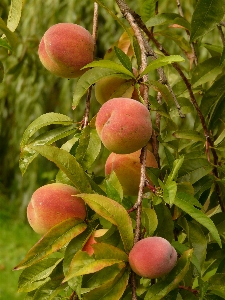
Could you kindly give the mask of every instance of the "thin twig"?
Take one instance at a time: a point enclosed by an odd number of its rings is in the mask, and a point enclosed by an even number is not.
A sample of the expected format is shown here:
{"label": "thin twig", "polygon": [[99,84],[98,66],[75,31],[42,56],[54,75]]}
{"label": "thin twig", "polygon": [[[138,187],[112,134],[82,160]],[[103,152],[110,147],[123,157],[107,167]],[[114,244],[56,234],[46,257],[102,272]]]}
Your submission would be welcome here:
{"label": "thin twig", "polygon": [[[191,42],[190,44],[192,51],[192,57],[191,57],[193,60],[196,66],[198,63],[196,52],[194,46],[193,42],[192,44]],[[184,16],[182,7],[180,3],[180,0],[176,0],[178,8],[179,13],[183,18]],[[190,33],[188,29],[185,29],[186,32],[190,40]]]}
{"label": "thin twig", "polygon": [[223,46],[225,45],[225,39],[223,31],[221,25],[217,25],[217,27],[219,31],[221,39]]}
{"label": "thin twig", "polygon": [[[98,28],[98,5],[95,1],[94,3],[94,7],[93,20],[93,25],[92,34],[94,42],[94,53],[95,55],[96,47],[97,36]],[[82,124],[84,129],[88,124],[89,120],[90,108],[90,103],[92,88],[92,86],[90,86],[88,90],[87,97],[86,95],[86,100],[85,111]]]}

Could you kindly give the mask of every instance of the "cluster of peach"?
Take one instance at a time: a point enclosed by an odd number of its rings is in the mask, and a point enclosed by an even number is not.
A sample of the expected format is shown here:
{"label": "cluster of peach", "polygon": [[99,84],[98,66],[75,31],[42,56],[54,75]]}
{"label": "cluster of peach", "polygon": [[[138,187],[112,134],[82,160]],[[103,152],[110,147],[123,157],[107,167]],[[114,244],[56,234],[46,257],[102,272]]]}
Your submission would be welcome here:
{"label": "cluster of peach", "polygon": [[[111,152],[105,164],[105,172],[107,176],[114,170],[121,184],[125,195],[137,195],[139,187],[141,169],[140,158],[141,148],[147,144],[152,134],[152,126],[149,112],[147,108],[137,100],[137,92],[135,88],[132,97],[135,99],[121,97],[117,98],[113,97],[114,92],[127,80],[115,77],[101,79],[97,84],[95,92],[98,102],[102,104],[96,118],[96,129],[104,146]],[[84,72],[81,68],[93,60],[94,42],[90,33],[85,29],[79,25],[68,23],[61,23],[50,27],[44,35],[39,46],[39,56],[42,63],[48,70],[58,76],[70,78],[81,76]],[[86,216],[86,207],[84,201],[80,198],[76,196],[78,192],[74,187],[60,183],[53,183],[41,187],[35,191],[28,206],[27,211],[28,220],[32,228],[39,234],[44,234],[57,224],[69,218],[77,218],[85,220]],[[175,265],[177,258],[177,253],[170,243],[166,240],[160,237],[147,237],[136,243],[129,254],[129,262],[131,267],[138,275],[149,278],[156,278],[167,274]],[[106,229],[95,230],[82,249],[93,256],[94,249],[90,246],[96,242],[95,238],[106,233]],[[146,166],[157,168],[158,166],[154,156],[148,149],[147,151]]]}

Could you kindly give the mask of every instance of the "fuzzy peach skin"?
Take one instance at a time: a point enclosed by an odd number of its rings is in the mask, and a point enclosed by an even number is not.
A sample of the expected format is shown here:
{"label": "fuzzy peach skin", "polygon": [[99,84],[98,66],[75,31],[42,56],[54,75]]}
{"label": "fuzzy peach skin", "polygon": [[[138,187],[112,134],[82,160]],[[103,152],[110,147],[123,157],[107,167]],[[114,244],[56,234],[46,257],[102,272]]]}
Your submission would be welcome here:
{"label": "fuzzy peach skin", "polygon": [[86,251],[89,255],[93,255],[94,251],[93,247],[91,246],[96,243],[98,242],[95,239],[95,237],[100,237],[104,235],[108,230],[109,229],[99,229],[95,231],[89,238],[83,248],[82,251]]}
{"label": "fuzzy peach skin", "polygon": [[27,210],[27,215],[28,221],[33,230],[38,233],[42,235],[44,234],[57,224],[69,218],[79,218],[84,220],[86,216],[86,207],[84,202],[81,198],[74,196],[79,192],[72,186],[60,183],[51,183],[43,186],[37,189],[33,194],[31,200],[28,205]]}
{"label": "fuzzy peach skin", "polygon": [[96,117],[96,129],[101,140],[104,145],[109,151],[120,154],[126,154],[134,152],[140,149],[147,144],[151,136],[152,132],[152,125],[149,112],[147,108],[142,104],[134,99],[126,98],[113,98],[108,101],[102,105]]}
{"label": "fuzzy peach skin", "polygon": [[174,267],[176,263],[177,259],[177,253],[173,246],[165,239],[160,237],[149,237],[141,240],[137,242],[131,250],[129,254],[129,262],[132,270],[137,274],[143,277],[149,278],[154,279],[152,278],[157,278],[165,275],[169,273]]}
{"label": "fuzzy peach skin", "polygon": [[[124,195],[136,195],[138,194],[140,178],[141,174],[141,165],[140,160],[141,150],[136,151],[136,152],[128,154],[119,154],[111,153],[107,159],[105,165],[105,174],[108,175],[113,171],[115,172],[120,183],[123,189]],[[158,166],[157,162],[153,153],[147,150],[146,163],[146,167],[152,167],[157,168]],[[149,180],[151,185],[153,183]]]}
{"label": "fuzzy peach skin", "polygon": [[79,70],[87,64],[93,61],[94,55],[94,41],[92,35],[84,28],[76,24],[70,23],[59,23],[50,27],[45,33],[40,42],[38,52],[40,60],[46,69],[52,73],[60,77],[71,78],[78,77],[82,75],[86,70]]}

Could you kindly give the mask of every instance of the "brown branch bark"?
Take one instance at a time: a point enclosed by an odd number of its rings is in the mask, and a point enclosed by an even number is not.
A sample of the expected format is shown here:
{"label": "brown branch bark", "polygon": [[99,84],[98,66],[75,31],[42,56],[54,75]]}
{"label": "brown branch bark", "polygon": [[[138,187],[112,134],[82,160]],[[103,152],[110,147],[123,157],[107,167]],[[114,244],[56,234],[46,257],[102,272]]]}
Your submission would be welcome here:
{"label": "brown branch bark", "polygon": [[[96,45],[97,36],[98,26],[98,5],[95,1],[94,3],[94,7],[93,20],[93,25],[92,34],[94,41],[94,53],[95,55]],[[90,108],[90,103],[92,88],[92,86],[90,86],[90,87],[87,94],[86,99],[85,111],[82,123],[84,129],[88,124],[89,120]]]}

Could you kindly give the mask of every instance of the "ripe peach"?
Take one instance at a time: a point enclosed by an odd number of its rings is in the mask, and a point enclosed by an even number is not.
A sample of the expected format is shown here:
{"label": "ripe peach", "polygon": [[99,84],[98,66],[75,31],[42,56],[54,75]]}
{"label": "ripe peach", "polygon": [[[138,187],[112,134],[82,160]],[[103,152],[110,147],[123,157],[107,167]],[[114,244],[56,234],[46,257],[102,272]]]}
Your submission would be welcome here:
{"label": "ripe peach", "polygon": [[99,237],[104,235],[107,231],[107,229],[99,229],[95,231],[89,238],[83,248],[82,251],[86,251],[89,255],[93,255],[94,251],[94,249],[92,247],[93,244],[97,243],[96,239],[95,241],[95,237]]}
{"label": "ripe peach", "polygon": [[[138,195],[139,186],[141,171],[140,157],[141,151],[139,150],[135,152],[128,154],[119,154],[111,153],[106,161],[105,168],[105,174],[108,175],[113,171],[115,172],[121,184],[123,189],[124,195]],[[147,149],[146,164],[147,167],[153,167],[157,169],[158,165],[154,155]],[[151,180],[149,184],[152,184]]]}
{"label": "ripe peach", "polygon": [[[110,99],[117,97],[124,97],[124,93],[129,97],[130,97],[135,100],[139,100],[138,91],[133,86],[133,90],[128,89],[132,87],[132,83],[131,80],[133,79],[129,80],[125,79],[114,76],[110,76],[100,79],[95,85],[95,95],[96,99],[101,105],[103,104]],[[140,89],[141,96],[143,93],[143,87],[141,84]],[[137,71],[138,70],[134,69],[134,74],[137,75]]]}
{"label": "ripe peach", "polygon": [[115,153],[124,154],[131,153],[136,151],[140,149],[147,144],[151,136],[152,132],[152,125],[149,112],[147,108],[142,104],[134,99],[126,98],[113,98],[106,102],[102,106],[97,114],[96,121],[96,129],[101,140],[105,147],[110,151]]}
{"label": "ripe peach", "polygon": [[143,277],[152,278],[157,278],[165,275],[171,271],[174,267],[176,263],[177,259],[177,253],[173,246],[165,239],[160,237],[149,237],[141,240],[137,242],[131,250],[129,254],[129,262],[132,270],[137,274]]}
{"label": "ripe peach", "polygon": [[86,70],[79,70],[84,66],[89,63],[93,61],[94,49],[94,41],[92,35],[84,28],[76,24],[70,23],[59,23],[50,27],[45,33],[40,42],[38,51],[39,57],[44,67],[54,74],[61,77],[70,78],[78,77],[82,75]]}
{"label": "ripe peach", "polygon": [[40,234],[44,234],[54,226],[59,223],[69,218],[79,218],[84,220],[86,216],[86,209],[84,201],[81,198],[73,196],[79,193],[75,188],[69,185],[60,183],[51,183],[43,186],[37,189],[33,194],[30,202],[27,208],[27,213],[28,221],[30,225],[34,230],[36,232]]}

